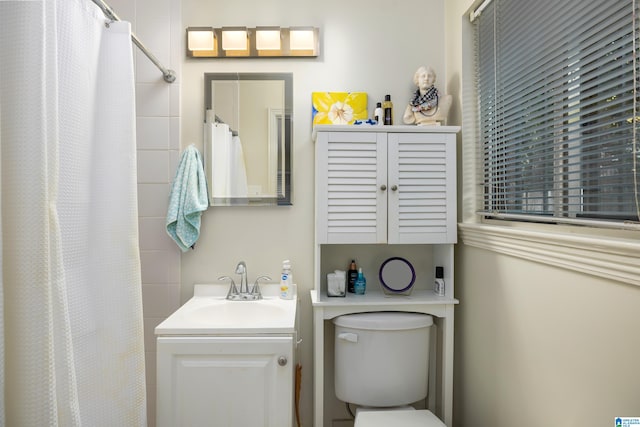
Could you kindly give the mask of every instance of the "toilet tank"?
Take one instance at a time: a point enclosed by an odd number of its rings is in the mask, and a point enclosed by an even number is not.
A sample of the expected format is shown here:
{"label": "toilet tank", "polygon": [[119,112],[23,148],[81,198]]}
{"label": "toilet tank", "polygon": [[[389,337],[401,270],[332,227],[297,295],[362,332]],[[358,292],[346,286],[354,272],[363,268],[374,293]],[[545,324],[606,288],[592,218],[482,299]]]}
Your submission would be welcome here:
{"label": "toilet tank", "polygon": [[426,314],[401,312],[376,312],[345,315],[333,319],[335,327],[335,360],[334,377],[336,397],[342,401],[366,406],[385,407],[404,405],[419,401],[427,396],[428,382],[430,328],[433,323],[432,317]]}

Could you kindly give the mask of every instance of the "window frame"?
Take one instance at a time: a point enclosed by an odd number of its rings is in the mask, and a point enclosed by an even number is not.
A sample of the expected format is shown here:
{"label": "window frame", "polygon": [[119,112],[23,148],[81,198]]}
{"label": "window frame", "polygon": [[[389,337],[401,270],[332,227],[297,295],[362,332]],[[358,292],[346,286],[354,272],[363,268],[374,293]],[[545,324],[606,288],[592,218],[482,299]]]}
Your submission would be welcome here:
{"label": "window frame", "polygon": [[[490,218],[552,223],[566,223],[570,224],[635,229],[640,225],[640,210],[638,206],[637,174],[626,177],[619,185],[627,187],[627,199],[621,207],[625,206],[625,211],[607,210],[611,204],[606,199],[606,191],[602,196],[596,190],[597,203],[591,204],[585,201],[589,198],[588,189],[598,189],[601,181],[607,181],[607,175],[602,173],[594,178],[583,175],[583,171],[613,170],[618,171],[611,163],[608,157],[600,161],[592,168],[585,168],[585,157],[593,153],[583,142],[589,139],[589,129],[582,128],[589,120],[589,113],[581,114],[578,105],[572,111],[572,104],[581,100],[580,78],[593,79],[595,74],[591,65],[591,71],[582,73],[581,53],[563,60],[565,65],[572,61],[575,68],[563,68],[563,70],[573,70],[567,74],[552,72],[566,83],[556,88],[562,90],[556,93],[562,95],[566,93],[566,98],[555,95],[554,105],[562,105],[561,111],[552,114],[553,120],[545,119],[540,123],[553,123],[553,128],[559,126],[560,132],[555,136],[548,128],[542,136],[556,138],[553,142],[547,140],[544,144],[553,144],[553,158],[544,160],[542,155],[535,154],[535,160],[541,163],[550,161],[552,173],[539,174],[541,189],[523,187],[514,192],[507,186],[517,186],[519,181],[518,175],[512,175],[505,178],[499,175],[506,172],[511,174],[532,172],[531,170],[516,165],[523,154],[515,142],[502,138],[495,139],[494,143],[485,144],[482,138],[481,119],[477,120],[477,133],[479,142],[481,173],[485,173],[483,181],[485,185],[478,213]],[[502,104],[495,100],[499,97],[490,95],[488,107],[482,112],[489,111],[490,119],[500,121],[496,115],[500,113]],[[629,61],[629,50],[620,50],[620,45],[628,49],[629,38],[616,38],[619,43],[611,44],[614,53]],[[626,161],[632,161],[631,171],[636,170],[635,164],[638,160],[637,150],[636,125],[633,129],[632,151],[631,156],[626,154]],[[483,69],[495,73],[499,73],[494,57],[490,56],[488,61],[484,61]],[[483,151],[495,148],[499,151],[506,150],[512,152],[507,154],[506,163],[502,161],[501,156]],[[638,79],[634,73],[635,87],[632,96],[634,116],[638,116],[636,104],[637,97],[636,92]],[[480,14],[475,11],[483,11],[489,3],[498,3],[488,0],[470,13],[472,20]],[[489,45],[495,42],[495,34],[491,35],[491,21],[482,34],[487,34]],[[473,36],[473,55],[479,54],[481,48],[478,44],[474,28],[472,28]],[[580,133],[580,138],[569,138],[573,120],[577,121],[574,126]],[[624,151],[629,142],[619,144],[620,153],[616,153],[612,156],[615,161]],[[597,153],[609,154],[609,150],[599,143]],[[634,27],[632,35],[633,46],[636,51],[637,34]],[[621,23],[623,9],[617,9],[616,19]],[[497,167],[501,173],[485,172],[486,168]],[[472,69],[474,73],[480,64],[475,56]],[[638,68],[637,62],[638,54],[632,57],[634,70]],[[483,81],[488,83],[491,95],[491,73]],[[475,86],[475,100],[479,102],[479,87]],[[501,195],[505,190],[509,193],[505,199],[501,201]],[[591,185],[586,183],[595,178],[599,183]],[[596,212],[588,207],[593,205],[601,209]],[[620,132],[629,132],[629,128],[621,127]],[[596,129],[604,130],[604,124],[599,124]],[[630,171],[626,164],[623,169],[629,175]],[[600,104],[607,103],[609,99],[597,101]],[[570,182],[581,182],[575,188]],[[502,85],[494,80],[494,88]],[[616,31],[622,31],[626,27],[619,26]],[[490,65],[492,58],[494,62],[493,69]],[[522,136],[522,131],[517,131],[517,135]],[[548,90],[548,86],[544,86],[541,90]],[[602,96],[601,92],[596,92],[596,96]],[[562,54],[562,49],[554,52]],[[623,65],[614,65],[618,69]],[[494,92],[501,98],[500,92]],[[482,128],[489,131],[493,128]],[[563,56],[555,56],[561,60]],[[514,63],[508,59],[506,63]],[[631,65],[628,61],[622,63]],[[635,194],[635,209],[633,207]],[[507,78],[508,82],[514,78]],[[516,129],[512,125],[509,129]],[[628,198],[631,190],[631,199]],[[478,85],[481,80],[477,78]],[[538,196],[528,197],[533,194]],[[638,18],[634,16],[636,23]],[[581,159],[576,161],[570,159]],[[567,115],[571,109],[571,114]]]}

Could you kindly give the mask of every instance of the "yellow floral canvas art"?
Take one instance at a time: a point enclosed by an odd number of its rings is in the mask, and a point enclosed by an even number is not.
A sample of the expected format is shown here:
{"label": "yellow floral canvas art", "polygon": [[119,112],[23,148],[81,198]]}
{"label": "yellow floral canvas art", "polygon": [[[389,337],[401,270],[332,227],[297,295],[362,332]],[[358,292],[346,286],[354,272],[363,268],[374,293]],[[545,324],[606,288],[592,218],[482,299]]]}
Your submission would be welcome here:
{"label": "yellow floral canvas art", "polygon": [[352,124],[357,120],[366,120],[368,115],[367,112],[367,93],[363,92],[312,92],[312,111],[313,125],[320,124]]}

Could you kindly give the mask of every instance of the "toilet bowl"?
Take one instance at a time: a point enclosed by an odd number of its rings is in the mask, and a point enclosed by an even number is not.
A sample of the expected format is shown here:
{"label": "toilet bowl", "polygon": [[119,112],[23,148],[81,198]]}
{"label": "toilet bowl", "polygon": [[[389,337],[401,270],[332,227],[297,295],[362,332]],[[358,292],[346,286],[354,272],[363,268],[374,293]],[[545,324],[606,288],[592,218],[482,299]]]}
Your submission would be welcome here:
{"label": "toilet bowl", "polygon": [[354,427],[387,427],[391,426],[396,427],[446,427],[444,423],[431,412],[428,410],[416,410],[412,408],[408,409],[402,409],[396,410],[373,410],[375,411],[363,410],[357,412]]}
{"label": "toilet bowl", "polygon": [[373,312],[344,315],[333,319],[335,327],[335,359],[334,380],[336,397],[345,402],[360,405],[356,413],[354,427],[415,427],[446,427],[443,423],[429,410],[416,410],[408,405],[426,398],[428,390],[428,379],[430,328],[433,323],[432,316],[420,313],[398,312]]}

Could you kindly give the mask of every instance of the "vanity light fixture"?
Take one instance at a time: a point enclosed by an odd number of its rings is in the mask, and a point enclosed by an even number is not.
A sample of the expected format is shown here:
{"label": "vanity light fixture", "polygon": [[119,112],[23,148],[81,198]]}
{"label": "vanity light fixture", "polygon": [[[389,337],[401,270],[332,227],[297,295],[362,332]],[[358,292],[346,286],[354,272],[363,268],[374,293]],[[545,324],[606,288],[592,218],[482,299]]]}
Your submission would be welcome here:
{"label": "vanity light fixture", "polygon": [[195,58],[240,58],[244,57],[253,58],[269,57],[273,58],[288,57],[317,57],[319,53],[319,29],[315,27],[297,27],[283,28],[275,26],[264,26],[255,28],[237,27],[224,27],[220,28],[204,27],[190,27],[186,28],[187,38],[187,56]]}

